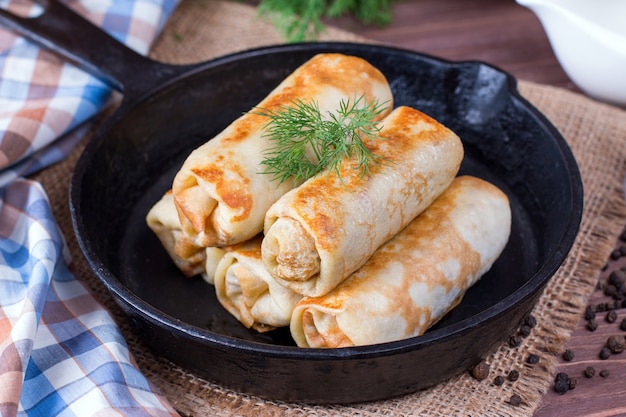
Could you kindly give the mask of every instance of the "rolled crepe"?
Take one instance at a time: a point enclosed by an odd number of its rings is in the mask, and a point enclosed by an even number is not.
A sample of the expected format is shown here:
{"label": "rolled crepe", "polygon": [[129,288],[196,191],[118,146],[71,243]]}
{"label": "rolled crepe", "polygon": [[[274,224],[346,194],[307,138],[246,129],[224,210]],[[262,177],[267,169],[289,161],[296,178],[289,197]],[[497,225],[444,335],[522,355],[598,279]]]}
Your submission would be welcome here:
{"label": "rolled crepe", "polygon": [[477,178],[465,176],[457,178],[446,192],[400,233],[380,248],[363,267],[325,297],[303,298],[295,307],[290,326],[291,334],[299,347],[340,347],[388,342],[420,335],[460,302],[467,289],[477,281],[493,264],[507,243],[510,234],[511,216],[508,199],[497,187]]}
{"label": "rolled crepe", "polygon": [[260,332],[272,330],[278,327],[285,327],[289,325],[293,309],[301,296],[277,284],[265,269],[261,260],[261,236],[234,247],[228,251],[218,264],[215,275],[215,285],[217,297],[222,306],[241,322],[245,327],[254,329]]}
{"label": "rolled crepe", "polygon": [[185,276],[189,277],[197,275],[201,275],[204,280],[212,285],[214,281],[214,275],[217,264],[224,255],[227,248],[210,247],[204,248],[196,245],[183,233],[175,206],[171,190],[168,190],[153,206],[149,211],[146,217],[147,225],[156,235],[172,260]]}
{"label": "rolled crepe", "polygon": [[232,247],[208,247],[205,251],[205,267],[204,271],[201,275],[205,281],[210,284],[214,285],[215,275],[217,268],[218,264],[228,251]]}
{"label": "rolled crepe", "polygon": [[[279,185],[271,175],[263,174],[264,151],[271,147],[263,129],[269,118],[250,112],[240,117],[215,137],[192,152],[188,157],[174,179],[173,190],[182,228],[187,235],[199,246],[217,246],[235,244],[250,239],[263,230],[263,222],[266,211],[277,199],[295,185],[292,181],[286,181]],[[364,60],[360,58],[338,54],[319,54],[298,68],[272,91],[257,107],[269,111],[275,111],[298,100],[317,103],[322,114],[337,110],[341,101],[350,100],[363,96],[369,101],[375,99],[391,108],[393,103],[391,90],[383,74]],[[380,119],[386,115],[389,111],[380,113]]]}
{"label": "rolled crepe", "polygon": [[175,206],[173,196],[170,189],[153,206],[149,211],[146,217],[146,221],[148,226],[156,235],[172,260],[185,276],[189,277],[204,273],[206,264],[206,253],[205,248],[196,245],[183,233]]}
{"label": "rolled crepe", "polygon": [[359,162],[349,159],[344,161],[339,172],[341,179],[331,173],[321,173],[284,195],[268,210],[265,221],[265,238],[262,245],[262,256],[264,264],[277,282],[304,296],[318,296],[328,293],[349,275],[363,265],[376,249],[402,229],[437,198],[450,184],[457,173],[463,158],[463,147],[457,135],[427,115],[408,107],[398,107],[381,122],[380,136],[386,140],[365,141],[372,152],[385,158],[383,162],[374,166],[369,176],[363,177],[354,166]]}

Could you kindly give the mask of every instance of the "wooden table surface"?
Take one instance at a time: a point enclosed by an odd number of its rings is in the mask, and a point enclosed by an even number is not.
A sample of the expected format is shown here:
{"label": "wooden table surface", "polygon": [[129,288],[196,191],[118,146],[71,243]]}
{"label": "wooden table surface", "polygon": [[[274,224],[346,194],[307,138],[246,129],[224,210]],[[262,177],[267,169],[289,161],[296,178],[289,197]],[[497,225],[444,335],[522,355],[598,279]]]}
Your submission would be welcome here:
{"label": "wooden table surface", "polygon": [[[334,26],[349,30],[374,40],[452,60],[481,60],[499,67],[520,79],[557,86],[574,91],[581,92],[568,78],[556,59],[541,24],[534,14],[511,0],[406,0],[395,3],[393,21],[389,27],[381,28],[365,26],[349,18],[329,21]],[[619,329],[619,324],[626,316],[626,308],[617,309],[617,321],[611,325],[605,321],[605,313],[597,313],[598,330],[591,332],[586,327],[586,321],[582,318],[566,345],[574,354],[574,360],[568,362],[561,360],[556,372],[564,372],[577,380],[576,388],[560,396],[551,387],[534,417],[626,416],[626,353],[616,354],[605,360],[599,359],[599,353],[610,335],[619,334],[623,338],[626,332]],[[600,277],[600,281],[605,281],[611,271],[625,266],[625,257],[618,260],[610,260],[609,267]],[[588,303],[599,304],[608,301],[602,290],[596,290]],[[596,369],[596,377],[586,379],[584,371],[589,365]],[[605,378],[598,375],[603,368],[609,371],[609,376]],[[625,243],[617,241],[617,247]]]}
{"label": "wooden table surface", "polygon": [[400,0],[395,3],[393,20],[390,26],[381,28],[362,25],[353,19],[345,18],[330,21],[331,24],[378,41],[452,60],[478,60],[487,62],[507,71],[520,79],[558,86],[575,91],[579,91],[563,71],[555,57],[544,31],[539,21],[531,11],[519,5],[513,0]]}

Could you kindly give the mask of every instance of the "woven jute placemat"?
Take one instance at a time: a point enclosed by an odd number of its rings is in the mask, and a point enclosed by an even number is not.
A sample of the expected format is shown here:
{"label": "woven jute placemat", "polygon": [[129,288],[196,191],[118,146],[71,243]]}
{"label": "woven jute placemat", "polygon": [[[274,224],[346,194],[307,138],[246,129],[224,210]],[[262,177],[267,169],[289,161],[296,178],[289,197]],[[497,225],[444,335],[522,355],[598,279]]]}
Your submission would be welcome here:
{"label": "woven jute placemat", "polygon": [[[543,394],[550,388],[558,355],[576,324],[596,283],[600,271],[626,221],[626,208],[623,197],[622,181],[626,174],[626,112],[565,90],[519,81],[519,88],[522,94],[546,115],[561,132],[573,150],[581,171],[585,192],[584,212],[579,234],[566,261],[549,283],[533,312],[539,323],[518,348],[511,348],[506,342],[486,357],[494,375],[505,374],[512,369],[518,369],[521,375],[518,381],[498,387],[488,381],[478,381],[464,373],[425,391],[389,400],[343,406],[321,406],[276,402],[237,393],[204,380],[155,355],[133,332],[128,322],[86,264],[79,250],[73,233],[68,205],[68,185],[72,170],[81,150],[80,145],[67,160],[48,169],[35,177],[47,190],[57,220],[66,237],[73,256],[75,273],[97,296],[118,321],[139,367],[183,416],[262,416],[266,415],[369,416],[379,415],[462,416],[531,416],[540,403]],[[152,56],[161,61],[182,63],[206,60],[217,56],[258,46],[283,42],[271,25],[258,19],[254,8],[240,3],[203,0],[183,1],[155,45]],[[367,41],[355,35],[330,28],[322,35],[321,40]],[[521,406],[513,406],[507,402],[514,392],[523,397]],[[524,360],[531,351],[540,357],[539,364],[529,365]]]}

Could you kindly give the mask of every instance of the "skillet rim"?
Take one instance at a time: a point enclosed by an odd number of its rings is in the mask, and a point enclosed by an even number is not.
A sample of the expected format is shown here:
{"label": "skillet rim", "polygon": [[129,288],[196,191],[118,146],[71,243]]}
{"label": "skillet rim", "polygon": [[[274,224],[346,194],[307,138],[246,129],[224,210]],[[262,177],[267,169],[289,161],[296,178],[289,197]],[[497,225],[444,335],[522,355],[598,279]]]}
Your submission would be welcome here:
{"label": "skillet rim", "polygon": [[[155,88],[136,98],[124,98],[120,107],[99,126],[82,153],[73,172],[70,184],[70,212],[75,233],[79,246],[93,272],[111,294],[118,304],[122,301],[136,310],[145,319],[164,328],[208,345],[236,350],[243,353],[252,351],[257,354],[276,358],[333,360],[378,358],[415,350],[426,346],[461,337],[478,327],[485,325],[516,305],[538,295],[565,260],[579,231],[584,201],[583,186],[579,168],[570,147],[560,133],[542,113],[519,93],[515,77],[496,66],[477,60],[452,61],[419,52],[393,46],[364,43],[332,42],[308,42],[263,46],[229,54],[190,66],[186,64],[186,70],[164,84]],[[565,230],[554,250],[523,285],[512,293],[485,310],[442,328],[432,330],[422,335],[396,341],[371,345],[342,348],[319,349],[277,345],[245,340],[221,334],[186,323],[167,314],[138,297],[110,272],[106,265],[93,249],[82,224],[80,183],[91,158],[95,157],[99,145],[106,139],[106,135],[125,114],[135,106],[166,88],[195,73],[250,57],[276,53],[305,52],[318,53],[326,51],[352,53],[373,49],[381,52],[415,56],[422,59],[449,66],[467,64],[485,66],[493,69],[506,77],[506,91],[512,101],[523,108],[544,128],[548,131],[563,156],[564,168],[569,172],[571,205]]]}

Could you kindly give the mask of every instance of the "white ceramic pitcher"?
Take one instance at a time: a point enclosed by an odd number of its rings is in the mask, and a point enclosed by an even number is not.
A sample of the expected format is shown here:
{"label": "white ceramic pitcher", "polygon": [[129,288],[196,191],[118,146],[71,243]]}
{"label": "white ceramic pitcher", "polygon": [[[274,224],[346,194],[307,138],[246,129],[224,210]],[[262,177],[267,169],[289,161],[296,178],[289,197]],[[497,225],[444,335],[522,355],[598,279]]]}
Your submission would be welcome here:
{"label": "white ceramic pitcher", "polygon": [[583,91],[595,98],[626,107],[626,0],[516,0],[518,4],[527,7],[536,14],[544,28],[558,61],[572,81]]}

